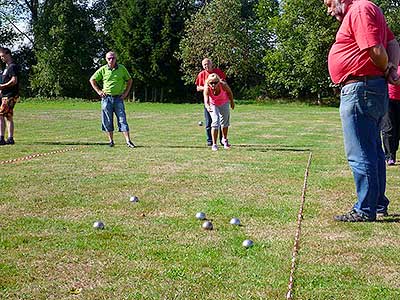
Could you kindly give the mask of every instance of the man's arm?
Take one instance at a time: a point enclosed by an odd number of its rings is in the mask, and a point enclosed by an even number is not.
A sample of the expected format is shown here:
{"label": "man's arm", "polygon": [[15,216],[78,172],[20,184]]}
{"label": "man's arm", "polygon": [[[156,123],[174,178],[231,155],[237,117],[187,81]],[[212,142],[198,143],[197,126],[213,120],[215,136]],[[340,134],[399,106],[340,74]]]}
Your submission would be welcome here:
{"label": "man's arm", "polygon": [[372,62],[384,73],[388,65],[388,56],[386,50],[381,43],[368,49],[369,55],[371,59]]}
{"label": "man's arm", "polygon": [[92,87],[98,95],[102,98],[104,98],[106,95],[99,87],[95,79],[91,79],[89,80]]}
{"label": "man's arm", "polygon": [[392,39],[394,40],[389,41],[387,47],[388,63],[387,70],[385,74],[385,76],[387,79],[389,83],[396,85],[400,85],[400,80],[397,71],[400,59],[400,48],[399,44],[396,39]]}
{"label": "man's arm", "polygon": [[12,76],[10,80],[7,82],[3,84],[0,84],[0,90],[1,90],[12,87],[13,86],[17,84],[18,82],[17,76]]}
{"label": "man's arm", "polygon": [[121,96],[122,99],[125,99],[129,94],[129,92],[131,88],[133,80],[130,78],[127,82],[126,87],[124,92]]}

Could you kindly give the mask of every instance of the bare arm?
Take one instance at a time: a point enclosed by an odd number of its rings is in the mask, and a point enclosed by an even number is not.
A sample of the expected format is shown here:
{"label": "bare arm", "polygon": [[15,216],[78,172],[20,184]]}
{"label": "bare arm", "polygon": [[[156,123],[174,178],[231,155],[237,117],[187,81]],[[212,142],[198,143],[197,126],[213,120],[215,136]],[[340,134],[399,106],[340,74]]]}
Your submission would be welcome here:
{"label": "bare arm", "polygon": [[384,73],[388,64],[388,56],[386,50],[381,43],[368,49],[369,55],[371,59],[372,62]]}
{"label": "bare arm", "polygon": [[400,85],[400,80],[397,71],[400,59],[400,48],[399,44],[396,39],[392,39],[394,40],[389,41],[387,47],[388,61],[387,71],[385,72],[385,76],[390,84]]}
{"label": "bare arm", "polygon": [[127,82],[126,87],[124,92],[121,96],[122,99],[124,99],[128,96],[130,89],[131,89],[133,80],[131,79],[130,78]]}
{"label": "bare arm", "polygon": [[209,91],[208,86],[206,83],[205,86],[203,88],[203,92],[204,104],[205,108],[209,111],[211,111],[210,102]]}
{"label": "bare arm", "polygon": [[0,84],[0,90],[2,90],[13,86],[17,84],[18,82],[18,80],[16,76],[12,76],[11,78],[12,79],[7,82],[3,84]]}
{"label": "bare arm", "polygon": [[227,93],[228,97],[230,101],[230,105],[231,109],[234,109],[235,105],[233,97],[233,94],[230,88],[226,82],[222,82],[221,80],[221,83],[223,88]]}
{"label": "bare arm", "polygon": [[92,87],[95,91],[101,98],[105,97],[106,94],[100,89],[97,83],[94,79],[91,79],[89,80]]}

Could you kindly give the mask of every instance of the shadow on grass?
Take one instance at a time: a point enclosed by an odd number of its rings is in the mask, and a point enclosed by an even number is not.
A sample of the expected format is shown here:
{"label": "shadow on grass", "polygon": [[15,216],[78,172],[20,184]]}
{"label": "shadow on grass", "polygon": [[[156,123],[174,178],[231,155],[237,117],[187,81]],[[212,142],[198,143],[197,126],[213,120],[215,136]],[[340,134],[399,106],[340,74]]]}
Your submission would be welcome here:
{"label": "shadow on grass", "polygon": [[[309,152],[312,150],[309,148],[297,148],[289,146],[278,146],[258,144],[234,144],[231,148],[242,148],[251,151],[259,151],[263,152],[272,151],[302,152]],[[49,145],[66,145],[66,146],[70,145],[101,146],[108,145],[108,142],[82,142],[78,141],[74,142],[70,141],[60,141],[42,142],[38,141],[40,142],[35,142],[35,144]],[[157,145],[136,145],[137,148],[155,148],[153,147],[162,148],[170,148],[183,149],[187,148],[198,149],[207,149],[211,147],[199,145],[161,145],[163,146]],[[121,144],[116,143],[116,145],[126,145],[123,143],[119,143]],[[219,146],[222,150],[223,146]]]}
{"label": "shadow on grass", "polygon": [[81,142],[79,141],[75,142],[65,141],[61,142],[57,142],[53,141],[55,142],[36,142],[33,144],[50,145],[107,145],[110,143],[106,142]]}
{"label": "shadow on grass", "polygon": [[288,146],[275,146],[271,145],[255,144],[235,144],[234,147],[243,148],[247,149],[251,151],[259,151],[263,152],[270,151],[279,151],[298,152],[309,152],[312,150],[309,148],[299,148]]}
{"label": "shadow on grass", "polygon": [[376,222],[381,223],[400,223],[400,214],[394,213],[396,214],[390,214],[386,217],[385,218],[376,220]]}

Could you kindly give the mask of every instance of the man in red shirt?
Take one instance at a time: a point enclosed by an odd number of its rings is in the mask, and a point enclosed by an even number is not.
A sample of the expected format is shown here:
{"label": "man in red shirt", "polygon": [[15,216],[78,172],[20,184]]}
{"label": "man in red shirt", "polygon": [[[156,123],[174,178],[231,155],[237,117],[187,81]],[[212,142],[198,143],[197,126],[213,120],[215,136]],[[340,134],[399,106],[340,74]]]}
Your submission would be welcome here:
{"label": "man in red shirt", "polygon": [[[399,145],[400,135],[400,86],[398,85],[389,84],[389,108],[387,114],[384,116],[382,126],[382,136],[383,142],[386,161],[388,166],[395,165],[396,159],[396,153],[398,149]],[[398,69],[397,73],[400,77],[400,69]]]}
{"label": "man in red shirt", "polygon": [[[202,62],[202,66],[204,70],[200,72],[197,76],[195,83],[197,88],[197,91],[203,93],[205,83],[209,75],[213,73],[217,74],[220,77],[222,81],[226,81],[226,76],[223,72],[223,71],[218,68],[213,68],[213,66],[212,61],[208,58],[204,58]],[[212,121],[211,116],[208,110],[204,106],[205,127],[207,140],[207,144],[208,146],[212,146],[213,142],[212,143],[211,125]],[[220,130],[220,141],[221,143],[222,134]]]}
{"label": "man in red shirt", "polygon": [[352,170],[357,192],[357,201],[350,212],[335,217],[336,221],[354,222],[374,221],[378,215],[386,216],[389,202],[385,195],[386,181],[386,172],[385,159],[380,136],[380,124],[388,108],[388,97],[387,82],[398,85],[400,81],[397,72],[400,47],[393,34],[388,27],[383,14],[379,7],[367,0],[324,0],[329,15],[334,16],[341,24],[328,57],[328,66],[332,81],[341,86],[341,94],[340,113],[343,129],[344,143],[347,159]]}

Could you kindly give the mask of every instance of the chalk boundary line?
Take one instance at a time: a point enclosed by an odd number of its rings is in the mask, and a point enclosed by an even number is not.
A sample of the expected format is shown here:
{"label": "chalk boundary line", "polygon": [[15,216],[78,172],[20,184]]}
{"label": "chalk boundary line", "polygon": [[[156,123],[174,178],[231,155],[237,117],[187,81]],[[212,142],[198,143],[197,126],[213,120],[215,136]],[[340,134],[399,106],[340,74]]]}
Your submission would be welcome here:
{"label": "chalk boundary line", "polygon": [[294,273],[296,268],[296,261],[297,255],[299,251],[299,247],[301,228],[301,224],[303,217],[303,212],[307,187],[307,181],[312,158],[312,152],[310,152],[308,161],[307,166],[305,172],[301,200],[300,206],[297,219],[297,229],[295,234],[294,243],[292,254],[291,267],[288,286],[288,291],[286,295],[286,300],[292,300],[293,298]]}
{"label": "chalk boundary line", "polygon": [[32,160],[33,159],[39,157],[47,156],[55,154],[78,150],[86,147],[73,147],[75,148],[70,148],[59,150],[57,150],[45,153],[41,153],[33,154],[23,157],[7,160],[0,161],[0,165],[10,164],[19,162],[24,161]]}

